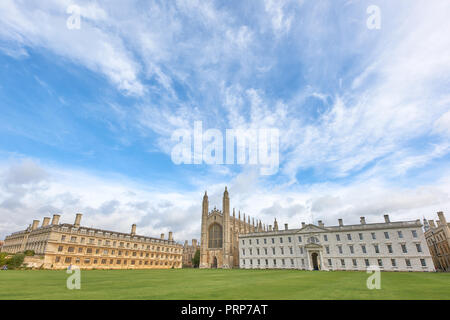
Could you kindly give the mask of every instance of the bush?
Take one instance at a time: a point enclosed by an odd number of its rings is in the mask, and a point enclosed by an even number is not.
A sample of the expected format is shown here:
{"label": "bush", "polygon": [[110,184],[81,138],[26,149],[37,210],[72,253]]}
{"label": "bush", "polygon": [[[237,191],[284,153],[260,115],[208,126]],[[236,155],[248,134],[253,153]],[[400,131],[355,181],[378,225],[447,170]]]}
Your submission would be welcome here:
{"label": "bush", "polygon": [[25,256],[33,256],[35,255],[35,251],[33,250],[27,250],[24,252]]}

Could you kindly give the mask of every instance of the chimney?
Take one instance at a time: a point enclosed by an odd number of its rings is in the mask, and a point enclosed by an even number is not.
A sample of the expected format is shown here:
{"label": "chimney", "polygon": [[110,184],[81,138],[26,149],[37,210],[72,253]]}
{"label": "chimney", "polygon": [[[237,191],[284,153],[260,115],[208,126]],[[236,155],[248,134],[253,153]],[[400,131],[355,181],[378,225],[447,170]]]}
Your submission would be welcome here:
{"label": "chimney", "polygon": [[82,215],[81,213],[77,213],[76,216],[74,224],[75,227],[79,227],[81,222]]}
{"label": "chimney", "polygon": [[385,222],[386,223],[390,223],[389,215],[385,214],[384,216]]}
{"label": "chimney", "polygon": [[319,220],[318,223],[319,227],[322,227],[323,229],[324,225],[324,224],[322,220]]}
{"label": "chimney", "polygon": [[51,218],[47,217],[44,217],[42,224],[41,228],[42,227],[45,227],[49,225],[50,221]]}
{"label": "chimney", "polygon": [[435,228],[436,227],[435,224],[434,220],[428,220],[429,224],[431,227],[431,228]]}
{"label": "chimney", "polygon": [[33,220],[32,226],[31,230],[35,230],[37,229],[39,224],[39,220]]}
{"label": "chimney", "polygon": [[441,225],[445,225],[444,226],[447,224],[446,219],[443,212],[441,211],[437,213],[437,214],[439,218],[440,223],[441,221]]}
{"label": "chimney", "polygon": [[302,228],[304,228],[306,224],[305,222],[301,222]]}
{"label": "chimney", "polygon": [[164,239],[164,233],[161,233],[161,239]]}
{"label": "chimney", "polygon": [[339,226],[343,226],[343,219],[338,219],[339,225]]}
{"label": "chimney", "polygon": [[365,217],[360,217],[360,222],[362,225],[366,224]]}
{"label": "chimney", "polygon": [[136,224],[132,224],[131,230],[131,234],[132,236],[136,235]]}
{"label": "chimney", "polygon": [[56,214],[53,215],[52,223],[50,224],[54,225],[58,225],[59,223],[60,215]]}
{"label": "chimney", "polygon": [[285,223],[285,228],[286,232],[288,229],[288,225],[289,224]]}
{"label": "chimney", "polygon": [[169,241],[173,241],[173,233],[171,230],[169,233],[168,239]]}

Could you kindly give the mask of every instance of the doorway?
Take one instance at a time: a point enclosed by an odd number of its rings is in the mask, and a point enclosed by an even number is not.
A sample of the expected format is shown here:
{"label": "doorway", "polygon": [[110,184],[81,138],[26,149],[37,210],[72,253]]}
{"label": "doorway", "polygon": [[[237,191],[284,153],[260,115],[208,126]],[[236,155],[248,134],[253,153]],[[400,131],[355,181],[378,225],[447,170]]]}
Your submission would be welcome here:
{"label": "doorway", "polygon": [[319,270],[318,253],[314,252],[311,255],[312,260],[313,270]]}
{"label": "doorway", "polygon": [[218,257],[214,256],[212,266],[210,267],[214,268],[217,268],[217,258]]}

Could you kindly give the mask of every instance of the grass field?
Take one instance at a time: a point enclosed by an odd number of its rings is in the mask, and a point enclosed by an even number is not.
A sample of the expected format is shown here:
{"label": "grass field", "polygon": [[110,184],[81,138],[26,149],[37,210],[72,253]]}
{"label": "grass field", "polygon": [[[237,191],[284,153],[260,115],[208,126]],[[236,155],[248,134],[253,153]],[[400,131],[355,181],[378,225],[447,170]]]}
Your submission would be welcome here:
{"label": "grass field", "polygon": [[288,270],[217,270],[180,269],[176,270],[103,270],[81,271],[81,290],[67,290],[66,281],[69,276],[65,271],[0,271],[0,299],[169,299],[193,300],[198,299],[228,299],[235,300],[258,299],[419,299],[450,299],[450,273],[395,273],[385,272],[381,273],[381,290],[367,290],[366,281],[370,275],[363,272],[319,272]]}

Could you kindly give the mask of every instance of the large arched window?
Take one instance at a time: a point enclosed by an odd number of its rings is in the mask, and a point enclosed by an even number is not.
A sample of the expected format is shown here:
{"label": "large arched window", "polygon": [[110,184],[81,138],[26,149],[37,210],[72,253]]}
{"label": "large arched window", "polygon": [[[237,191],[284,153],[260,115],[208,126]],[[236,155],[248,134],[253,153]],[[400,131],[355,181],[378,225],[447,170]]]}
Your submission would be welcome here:
{"label": "large arched window", "polygon": [[209,227],[209,231],[208,233],[209,237],[208,246],[210,248],[222,248],[222,228],[219,224],[215,223]]}

